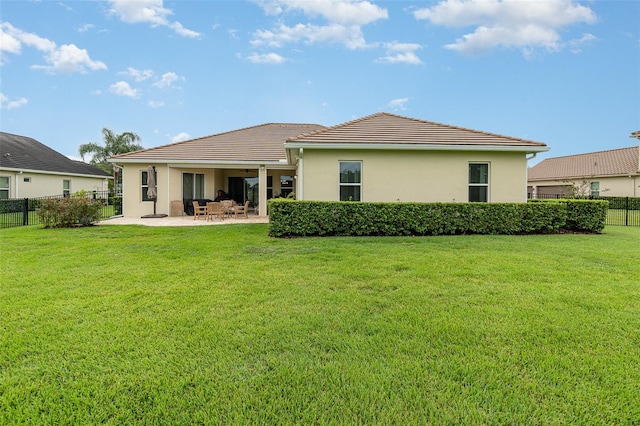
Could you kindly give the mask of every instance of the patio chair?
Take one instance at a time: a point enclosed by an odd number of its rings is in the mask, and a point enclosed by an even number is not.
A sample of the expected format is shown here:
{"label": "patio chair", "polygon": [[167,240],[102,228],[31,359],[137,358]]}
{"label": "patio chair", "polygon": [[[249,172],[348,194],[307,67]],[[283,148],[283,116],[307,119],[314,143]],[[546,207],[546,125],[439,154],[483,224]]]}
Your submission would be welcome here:
{"label": "patio chair", "polygon": [[244,205],[239,205],[234,208],[236,220],[238,217],[238,215],[242,215],[244,218],[248,218],[249,202],[250,201],[246,201]]}
{"label": "patio chair", "polygon": [[206,220],[207,214],[207,206],[200,206],[198,202],[196,201],[192,201],[193,206],[194,216],[194,220],[198,219],[199,216],[204,216]]}
{"label": "patio chair", "polygon": [[219,202],[208,202],[207,205],[207,221],[210,217],[212,220],[214,216],[219,216],[220,220],[224,220],[224,218],[225,212],[221,203]]}
{"label": "patio chair", "polygon": [[224,214],[230,217],[233,211],[233,200],[221,200],[220,203]]}

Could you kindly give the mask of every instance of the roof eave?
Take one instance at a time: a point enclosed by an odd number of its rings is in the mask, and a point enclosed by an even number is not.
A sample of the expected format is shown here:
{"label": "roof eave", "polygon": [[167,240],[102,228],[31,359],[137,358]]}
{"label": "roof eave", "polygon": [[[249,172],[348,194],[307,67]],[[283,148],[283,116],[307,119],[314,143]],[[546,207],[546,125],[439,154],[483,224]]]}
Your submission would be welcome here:
{"label": "roof eave", "polygon": [[119,163],[123,164],[128,163],[132,164],[137,163],[166,164],[170,167],[178,167],[195,166],[213,168],[257,168],[261,166],[265,166],[272,169],[281,168],[291,168],[292,166],[284,159],[264,161],[254,160],[222,160],[176,159],[137,158],[133,158],[123,159],[109,159],[109,163]]}
{"label": "roof eave", "polygon": [[362,150],[404,150],[427,151],[477,151],[510,152],[517,152],[536,153],[549,151],[550,147],[543,145],[536,146],[520,145],[499,145],[491,144],[475,145],[469,144],[465,145],[435,144],[406,144],[384,143],[320,143],[298,142],[286,142],[284,145],[285,149],[295,149],[299,148],[337,150],[353,149]]}
{"label": "roof eave", "polygon": [[53,171],[30,169],[17,168],[5,167],[0,167],[0,170],[10,172],[20,173],[39,174],[59,175],[64,176],[72,176],[89,178],[102,179],[113,179],[113,177],[108,175],[98,175],[77,173],[67,172]]}

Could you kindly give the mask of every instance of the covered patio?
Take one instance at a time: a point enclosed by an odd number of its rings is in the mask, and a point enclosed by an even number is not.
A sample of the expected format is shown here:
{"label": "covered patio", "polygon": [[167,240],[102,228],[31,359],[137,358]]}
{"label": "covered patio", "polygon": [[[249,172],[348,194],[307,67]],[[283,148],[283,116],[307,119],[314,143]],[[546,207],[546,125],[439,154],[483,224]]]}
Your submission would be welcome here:
{"label": "covered patio", "polygon": [[[262,217],[267,217],[267,200],[274,197],[286,197],[295,191],[297,179],[296,172],[297,159],[288,159],[284,149],[284,143],[288,138],[325,129],[319,124],[298,124],[270,123],[143,150],[112,157],[109,161],[122,166],[123,196],[123,216],[128,217],[138,217],[149,213],[153,208],[153,202],[145,195],[148,181],[147,170],[149,166],[155,166],[157,177],[157,211],[172,216],[191,212],[189,207],[193,200],[214,201],[220,189],[239,205],[249,201],[250,208]],[[181,202],[183,207],[181,212],[177,207]]]}

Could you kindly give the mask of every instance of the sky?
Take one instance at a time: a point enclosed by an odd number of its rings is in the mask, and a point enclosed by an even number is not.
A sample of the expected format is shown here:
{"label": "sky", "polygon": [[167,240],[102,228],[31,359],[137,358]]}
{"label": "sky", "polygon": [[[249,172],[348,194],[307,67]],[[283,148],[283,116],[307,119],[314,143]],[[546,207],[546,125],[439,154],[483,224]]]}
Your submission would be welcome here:
{"label": "sky", "polygon": [[531,165],[545,158],[632,146],[638,143],[629,133],[640,129],[640,1],[506,0],[404,0],[386,1],[336,0],[174,1],[150,0],[68,1],[2,0],[0,7],[0,130],[31,137],[67,156],[79,159],[78,146],[90,142],[103,143],[101,129],[139,134],[142,146],[147,148],[266,123],[313,123],[331,126],[380,112],[384,112],[546,143],[552,150],[538,155]]}

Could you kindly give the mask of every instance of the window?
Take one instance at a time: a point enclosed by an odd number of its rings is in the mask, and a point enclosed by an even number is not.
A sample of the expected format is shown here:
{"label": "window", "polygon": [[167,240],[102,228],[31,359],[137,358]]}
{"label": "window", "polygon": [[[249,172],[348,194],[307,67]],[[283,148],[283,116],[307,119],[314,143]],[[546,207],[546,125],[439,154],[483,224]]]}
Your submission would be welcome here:
{"label": "window", "polygon": [[269,199],[273,198],[273,176],[267,176],[267,199]]}
{"label": "window", "polygon": [[281,192],[280,196],[285,198],[290,194],[293,192],[293,177],[289,175],[281,175],[280,178],[280,188]]}
{"label": "window", "polygon": [[598,197],[599,195],[600,190],[599,187],[599,182],[591,182],[590,187],[590,195],[593,197]]}
{"label": "window", "polygon": [[64,179],[63,182],[63,196],[65,197],[69,197],[71,193],[71,180]]}
{"label": "window", "polygon": [[190,173],[183,173],[183,199],[204,199],[204,174]]}
{"label": "window", "polygon": [[361,179],[362,161],[341,161],[339,164],[340,169],[339,180],[339,191],[340,201],[361,201]]}
{"label": "window", "polygon": [[0,199],[8,199],[10,194],[10,181],[9,177],[5,176],[0,176]]}
{"label": "window", "polygon": [[469,163],[469,185],[468,202],[488,202],[489,184],[488,174],[489,172],[489,163]]}
{"label": "window", "polygon": [[142,201],[151,201],[151,199],[147,197],[148,185],[148,172],[146,171],[142,171],[141,178],[142,199]]}

